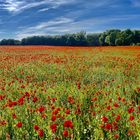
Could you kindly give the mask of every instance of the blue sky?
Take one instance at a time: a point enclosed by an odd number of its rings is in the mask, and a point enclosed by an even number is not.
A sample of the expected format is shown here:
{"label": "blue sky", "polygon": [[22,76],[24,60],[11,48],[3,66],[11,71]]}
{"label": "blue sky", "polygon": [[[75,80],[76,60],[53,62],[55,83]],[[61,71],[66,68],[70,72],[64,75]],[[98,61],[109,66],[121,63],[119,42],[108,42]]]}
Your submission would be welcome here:
{"label": "blue sky", "polygon": [[113,28],[125,29],[129,28],[134,29],[140,29],[140,0],[0,0],[0,39],[5,38],[11,38],[20,39],[24,37],[35,35],[45,35],[49,34],[50,35],[70,33],[82,31],[91,32],[101,32],[107,29],[115,29]]}

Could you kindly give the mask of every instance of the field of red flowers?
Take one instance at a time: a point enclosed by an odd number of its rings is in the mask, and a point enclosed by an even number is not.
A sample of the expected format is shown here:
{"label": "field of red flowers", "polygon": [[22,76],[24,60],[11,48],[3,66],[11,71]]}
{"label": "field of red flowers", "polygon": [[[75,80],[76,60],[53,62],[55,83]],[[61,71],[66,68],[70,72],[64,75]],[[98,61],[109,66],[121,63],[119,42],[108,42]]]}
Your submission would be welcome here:
{"label": "field of red flowers", "polygon": [[79,140],[140,140],[140,48],[136,47],[102,47],[88,48],[84,47],[80,48],[52,47],[45,47],[41,46],[35,47],[21,47],[23,46],[16,47],[0,47],[0,140]]}

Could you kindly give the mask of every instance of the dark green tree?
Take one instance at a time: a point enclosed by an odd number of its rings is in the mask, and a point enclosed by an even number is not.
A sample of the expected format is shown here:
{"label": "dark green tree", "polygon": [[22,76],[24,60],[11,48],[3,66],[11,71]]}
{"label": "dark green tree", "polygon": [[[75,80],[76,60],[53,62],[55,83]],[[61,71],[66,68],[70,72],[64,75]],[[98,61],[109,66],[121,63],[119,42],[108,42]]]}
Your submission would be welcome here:
{"label": "dark green tree", "polygon": [[104,46],[108,44],[105,43],[106,35],[107,37],[106,32],[105,32],[101,34],[100,34],[99,38],[99,42],[100,46]]}
{"label": "dark green tree", "polygon": [[118,30],[114,29],[115,30],[110,30],[106,32],[106,36],[107,35],[105,39],[105,43],[110,46],[115,46],[115,42],[118,36],[118,34],[122,31]]}
{"label": "dark green tree", "polygon": [[99,39],[100,34],[88,34],[87,37],[87,45],[90,46],[99,46],[99,44],[100,46]]}

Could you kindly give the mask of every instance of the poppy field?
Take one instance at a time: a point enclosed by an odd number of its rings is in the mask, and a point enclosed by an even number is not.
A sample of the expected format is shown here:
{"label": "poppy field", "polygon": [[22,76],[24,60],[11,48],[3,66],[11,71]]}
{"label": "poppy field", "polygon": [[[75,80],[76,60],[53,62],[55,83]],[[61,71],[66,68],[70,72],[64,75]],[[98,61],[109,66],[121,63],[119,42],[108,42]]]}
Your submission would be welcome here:
{"label": "poppy field", "polygon": [[0,47],[0,140],[117,140],[140,140],[140,47],[92,47],[94,48],[78,47],[46,47],[42,46],[34,47],[35,46],[25,47],[19,46],[17,47],[12,46],[8,47]]}

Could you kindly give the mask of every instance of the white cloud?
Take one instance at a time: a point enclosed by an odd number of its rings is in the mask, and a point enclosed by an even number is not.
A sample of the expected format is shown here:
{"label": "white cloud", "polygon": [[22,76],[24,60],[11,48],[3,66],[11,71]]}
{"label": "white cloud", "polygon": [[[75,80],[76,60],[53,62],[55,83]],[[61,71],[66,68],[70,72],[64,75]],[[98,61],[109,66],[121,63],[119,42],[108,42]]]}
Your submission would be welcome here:
{"label": "white cloud", "polygon": [[37,12],[44,12],[49,10],[53,8],[44,8],[42,9],[41,9]]}
{"label": "white cloud", "polygon": [[[76,3],[74,4],[80,5],[85,8],[91,8],[89,7],[96,8],[101,7],[106,5],[110,5],[108,4],[112,3],[112,0],[93,0],[85,2],[85,0],[37,0],[39,1],[32,0],[28,1],[30,0],[0,0],[1,3],[0,8],[1,9],[2,9],[14,14],[17,14],[28,9],[39,6],[43,5],[42,6],[44,7],[40,9],[39,12],[44,12],[50,10],[48,9],[53,9],[57,8],[62,5],[66,5]],[[83,10],[85,10],[84,8]]]}
{"label": "white cloud", "polygon": [[62,30],[64,31],[60,31],[58,27],[67,25],[71,24],[75,21],[73,19],[62,17],[58,17],[60,18],[56,18],[47,22],[43,22],[36,25],[36,26],[26,28],[28,27],[25,27],[25,29],[22,27],[23,30],[20,31],[16,33],[16,37],[20,39],[24,37],[35,35],[44,35],[48,33],[50,34],[54,34],[56,33],[65,31],[65,32],[70,30],[66,29]]}
{"label": "white cloud", "polygon": [[10,12],[18,12],[21,7],[25,4],[26,4],[25,1],[13,0],[4,0],[6,1],[2,1],[2,3],[0,7],[0,9],[2,9],[6,10]]}
{"label": "white cloud", "polygon": [[[64,4],[67,4],[75,2],[75,0],[68,1],[66,0],[41,0],[37,2],[33,0],[30,0],[30,2],[27,0],[2,0],[0,1],[2,4],[0,5],[0,9],[6,10],[10,12],[11,13],[16,14],[21,12],[27,9],[28,9],[42,5],[43,5],[47,6],[41,10],[44,11],[51,9],[49,8],[56,8]],[[48,6],[50,7],[47,7]]]}
{"label": "white cloud", "polygon": [[99,17],[87,19],[85,19],[78,21],[76,19],[72,18],[61,17],[51,20],[47,22],[43,22],[36,25],[32,27],[26,27],[24,28],[20,31],[16,33],[16,37],[19,39],[29,36],[38,35],[43,35],[50,34],[54,35],[57,34],[61,34],[77,32],[82,31],[93,32],[98,32],[102,30],[100,27],[114,23],[119,23],[117,22],[132,20],[140,17],[139,15],[121,15],[123,16],[105,17]]}
{"label": "white cloud", "polygon": [[62,25],[63,24],[67,24],[73,22],[73,20],[69,18],[61,17],[59,18],[57,18],[53,20],[47,22],[43,22],[33,27],[28,28],[29,31],[39,30],[54,26],[57,26],[61,24]]}
{"label": "white cloud", "polygon": [[50,6],[50,7],[39,9],[38,12],[45,12],[51,9],[55,9],[59,7],[60,6]]}

